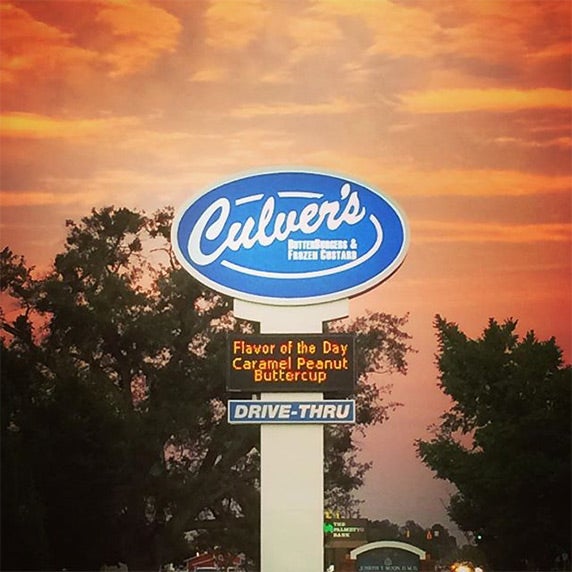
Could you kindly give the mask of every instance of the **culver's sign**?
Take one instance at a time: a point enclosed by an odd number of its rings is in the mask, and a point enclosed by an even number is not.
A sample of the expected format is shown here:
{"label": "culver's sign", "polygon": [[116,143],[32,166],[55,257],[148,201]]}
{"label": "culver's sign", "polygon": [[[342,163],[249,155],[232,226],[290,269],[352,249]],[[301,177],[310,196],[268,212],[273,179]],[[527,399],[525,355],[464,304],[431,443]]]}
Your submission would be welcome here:
{"label": "culver's sign", "polygon": [[395,205],[373,189],[343,177],[312,172],[281,171],[255,174],[226,182],[195,197],[177,213],[172,228],[172,242],[176,256],[185,269],[200,281],[215,290],[240,299],[275,305],[301,305],[318,303],[350,297],[379,283],[395,271],[404,259],[408,243],[407,228],[403,217]]}

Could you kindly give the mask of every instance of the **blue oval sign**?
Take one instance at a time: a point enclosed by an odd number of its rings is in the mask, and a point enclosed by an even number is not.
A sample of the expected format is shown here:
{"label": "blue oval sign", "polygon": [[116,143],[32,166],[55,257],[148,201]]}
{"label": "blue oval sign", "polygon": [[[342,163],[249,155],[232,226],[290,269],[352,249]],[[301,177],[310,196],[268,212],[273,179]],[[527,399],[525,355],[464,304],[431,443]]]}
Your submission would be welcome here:
{"label": "blue oval sign", "polygon": [[395,271],[404,259],[408,243],[407,227],[397,207],[377,192],[358,183],[338,176],[309,172],[267,172],[231,180],[195,197],[176,215],[172,229],[172,242],[176,256],[186,270],[200,281],[213,289],[239,299],[275,305],[294,305],[313,304],[350,297],[379,283]]}

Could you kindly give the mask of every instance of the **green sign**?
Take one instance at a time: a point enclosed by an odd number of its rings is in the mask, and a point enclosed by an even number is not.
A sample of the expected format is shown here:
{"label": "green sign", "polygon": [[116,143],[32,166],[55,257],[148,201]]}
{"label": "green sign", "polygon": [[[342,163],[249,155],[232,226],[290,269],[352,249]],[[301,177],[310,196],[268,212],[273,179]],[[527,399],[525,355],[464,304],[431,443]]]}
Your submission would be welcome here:
{"label": "green sign", "polygon": [[358,541],[366,541],[366,527],[367,519],[362,519],[349,518],[347,519],[341,519],[325,520],[323,528],[328,540],[332,539]]}

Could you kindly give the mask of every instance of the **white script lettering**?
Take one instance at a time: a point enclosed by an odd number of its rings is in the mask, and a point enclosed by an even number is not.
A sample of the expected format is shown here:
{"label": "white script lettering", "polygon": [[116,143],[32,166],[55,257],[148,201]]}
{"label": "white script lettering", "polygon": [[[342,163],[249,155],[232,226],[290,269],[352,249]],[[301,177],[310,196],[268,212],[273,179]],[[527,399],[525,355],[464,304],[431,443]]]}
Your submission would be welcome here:
{"label": "white script lettering", "polygon": [[[315,233],[325,224],[329,230],[336,230],[343,224],[354,225],[360,222],[366,215],[365,208],[360,205],[358,191],[351,191],[349,183],[345,183],[340,190],[341,201],[326,201],[306,204],[300,212],[293,210],[286,212],[277,211],[275,197],[268,197],[264,203],[257,218],[250,216],[242,222],[228,223],[231,213],[231,202],[226,197],[222,197],[213,202],[199,217],[189,237],[188,250],[191,259],[200,266],[208,265],[222,256],[227,249],[237,251],[242,248],[249,249],[256,245],[269,246],[275,241],[285,241],[292,233],[299,231],[307,235]],[[205,251],[202,244],[203,240],[210,241],[217,241],[218,246],[210,251]]]}

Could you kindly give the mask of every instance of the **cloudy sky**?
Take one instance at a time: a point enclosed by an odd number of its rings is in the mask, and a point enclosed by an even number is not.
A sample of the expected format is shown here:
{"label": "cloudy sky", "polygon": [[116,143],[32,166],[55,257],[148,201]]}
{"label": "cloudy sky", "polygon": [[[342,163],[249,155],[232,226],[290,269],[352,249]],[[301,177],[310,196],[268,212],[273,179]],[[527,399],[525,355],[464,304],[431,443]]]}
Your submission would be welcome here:
{"label": "cloudy sky", "polygon": [[437,521],[447,524],[443,505],[450,489],[434,479],[415,457],[412,440],[427,435],[426,426],[435,422],[448,403],[436,388],[434,314],[458,323],[469,335],[478,336],[490,318],[519,318],[521,334],[533,328],[541,339],[555,335],[569,362],[572,349],[571,318],[571,2],[564,0],[167,0],[0,1],[1,56],[1,241],[41,270],[63,246],[66,219],[79,219],[93,208],[111,204],[151,211],[166,205],[180,206],[196,192],[245,171],[282,167],[341,173],[378,189],[402,206],[411,228],[411,245],[405,264],[390,280],[351,302],[353,316],[368,309],[410,315],[409,330],[418,353],[411,358],[409,375],[395,378],[393,397],[404,404],[387,423],[369,432],[363,440],[364,456],[375,463],[362,494],[364,516],[400,522],[412,518],[427,526]]}

